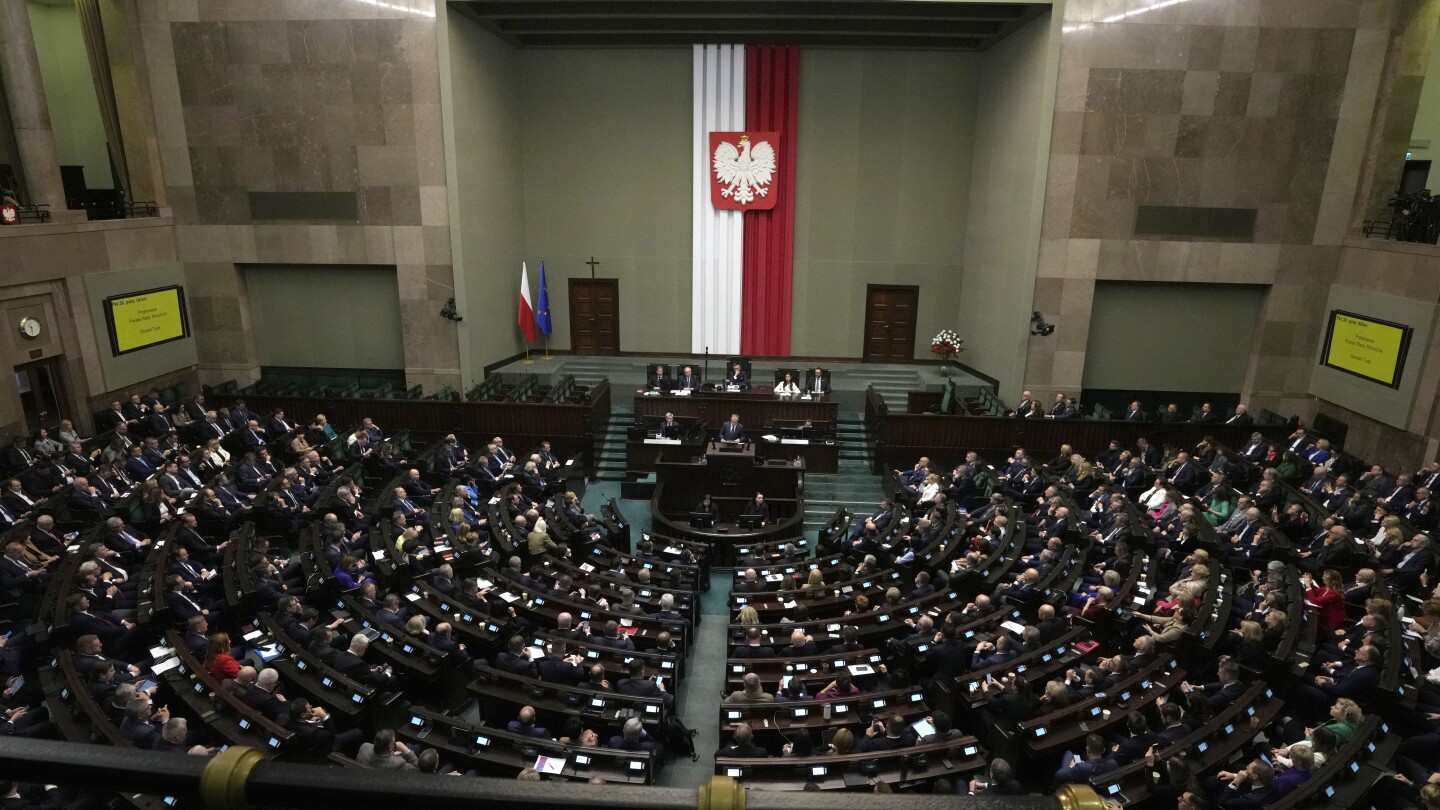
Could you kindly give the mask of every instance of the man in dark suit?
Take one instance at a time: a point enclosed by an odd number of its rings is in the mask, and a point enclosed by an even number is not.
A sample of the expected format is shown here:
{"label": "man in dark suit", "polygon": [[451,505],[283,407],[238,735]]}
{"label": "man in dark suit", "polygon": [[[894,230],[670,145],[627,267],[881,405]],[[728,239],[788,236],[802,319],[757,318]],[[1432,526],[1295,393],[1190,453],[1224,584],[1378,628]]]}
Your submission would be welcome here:
{"label": "man in dark suit", "polygon": [[1253,417],[1248,414],[1247,406],[1242,403],[1235,407],[1233,415],[1226,420],[1224,424],[1236,426],[1248,426],[1253,424]]}
{"label": "man in dark suit", "polygon": [[741,518],[755,518],[761,528],[768,525],[773,521],[769,504],[765,501],[763,493],[757,492],[753,500],[742,509]]}
{"label": "man in dark suit", "polygon": [[1189,735],[1191,731],[1190,726],[1182,721],[1183,714],[1181,706],[1176,701],[1168,701],[1160,706],[1160,713],[1162,728],[1156,735],[1155,745],[1162,748],[1172,744]]}
{"label": "man in dark suit", "polygon": [[699,388],[701,384],[700,377],[694,373],[692,367],[686,366],[678,377],[673,390],[684,391],[692,391]]}
{"label": "man in dark suit", "polygon": [[1423,534],[1416,534],[1402,546],[1406,551],[1394,568],[1383,570],[1385,574],[1392,577],[1395,586],[1408,595],[1418,595],[1422,588],[1420,580],[1421,575],[1431,570],[1436,565],[1430,538]]}
{"label": "man in dark suit", "polygon": [[670,389],[670,383],[664,366],[656,366],[651,374],[647,379],[647,389],[655,391],[666,391]]}
{"label": "man in dark suit", "polygon": [[1200,411],[1191,421],[1196,424],[1213,424],[1221,421],[1221,415],[1213,409],[1212,403],[1204,402],[1201,407]]}
{"label": "man in dark suit", "polygon": [[734,649],[729,657],[736,658],[772,658],[776,655],[773,648],[762,644],[763,635],[759,627],[751,627],[746,629],[746,643]]}
{"label": "man in dark suit", "polygon": [[154,708],[151,700],[148,696],[136,695],[125,708],[125,716],[120,725],[118,732],[138,748],[149,750],[160,737],[160,726],[169,721],[170,715],[167,707]]}
{"label": "man in dark suit", "polygon": [[330,664],[344,674],[361,683],[380,688],[388,687],[393,679],[387,667],[371,666],[364,661],[363,657],[369,646],[369,639],[364,635],[357,633],[351,638],[348,649],[338,652]]}
{"label": "man in dark suit", "polygon": [[665,438],[674,439],[681,438],[684,431],[683,425],[675,420],[673,413],[666,413],[664,420],[658,425],[657,432]]}
{"label": "man in dark suit", "polygon": [[1040,632],[1040,644],[1047,644],[1063,635],[1067,629],[1066,618],[1057,615],[1054,606],[1047,603],[1040,606],[1037,613],[1038,622],[1037,626]]}
{"label": "man in dark suit", "polygon": [[1132,401],[1123,417],[1123,421],[1136,422],[1142,422],[1146,420],[1147,416],[1139,401]]}
{"label": "man in dark suit", "polygon": [[276,410],[269,420],[266,421],[265,428],[266,433],[269,437],[276,438],[280,437],[290,432],[292,426],[286,418],[283,410]]}
{"label": "man in dark suit", "polygon": [[143,420],[144,432],[149,436],[159,437],[165,435],[175,427],[164,405],[160,403],[156,403],[152,410]]}
{"label": "man in dark suit", "polygon": [[734,731],[732,744],[722,747],[717,754],[718,757],[733,758],[763,758],[771,756],[767,750],[753,742],[753,731],[748,723],[738,723]]}
{"label": "man in dark suit", "polygon": [[746,437],[744,426],[740,423],[738,414],[732,414],[727,422],[722,424],[719,433],[721,441],[730,441],[735,442],[744,441]]}
{"label": "man in dark suit", "polygon": [[1187,695],[1196,691],[1201,691],[1213,714],[1218,713],[1235,701],[1244,692],[1244,685],[1238,681],[1239,667],[1232,659],[1219,663],[1217,670],[1218,680],[1197,688],[1186,682],[1181,683],[1181,691]]}
{"label": "man in dark suit", "polygon": [[1114,740],[1110,750],[1111,758],[1122,766],[1138,760],[1143,757],[1157,739],[1150,729],[1148,721],[1142,712],[1132,711],[1127,718],[1127,735]]}
{"label": "man in dark suit", "polygon": [[549,643],[549,652],[535,663],[537,677],[544,681],[569,685],[578,685],[583,681],[585,674],[578,664],[583,660],[580,656],[570,656],[565,642],[556,640]]}
{"label": "man in dark suit", "polygon": [[1166,476],[1175,488],[1187,495],[1193,495],[1202,482],[1202,474],[1200,469],[1192,463],[1188,452],[1181,451],[1177,456],[1175,464],[1167,471]]}
{"label": "man in dark suit", "polygon": [[510,673],[527,677],[535,677],[535,668],[526,649],[525,640],[522,636],[516,635],[510,638],[506,650],[502,651],[496,656],[494,664],[496,668]]}
{"label": "man in dark suit", "polygon": [[614,687],[615,692],[627,695],[650,698],[661,698],[668,713],[674,706],[674,695],[666,691],[661,683],[645,676],[645,661],[635,658],[627,665],[628,677],[619,680]]}
{"label": "man in dark suit", "polygon": [[1396,477],[1394,488],[1385,496],[1377,500],[1386,506],[1392,514],[1399,512],[1415,498],[1415,488],[1412,484],[1410,475],[1401,474]]}
{"label": "man in dark suit", "polygon": [[806,391],[814,395],[822,395],[829,392],[831,387],[829,381],[822,368],[818,367],[809,372],[806,385]]}
{"label": "man in dark suit", "polygon": [[279,671],[273,668],[267,668],[258,674],[255,681],[246,685],[240,696],[241,700],[273,721],[283,723],[286,713],[286,697],[278,692],[279,682]]}
{"label": "man in dark suit", "polygon": [[1135,456],[1141,460],[1142,464],[1148,467],[1153,468],[1157,467],[1163,459],[1161,448],[1151,444],[1143,436],[1136,439],[1136,449]]}
{"label": "man in dark suit", "polygon": [[733,364],[732,370],[726,378],[727,385],[733,386],[744,387],[748,382],[748,376],[739,362]]}
{"label": "man in dark suit", "polygon": [[818,648],[814,641],[801,629],[796,628],[792,632],[789,644],[779,649],[776,653],[781,657],[799,657],[812,656],[818,654]]}
{"label": "man in dark suit", "polygon": [[1112,771],[1118,766],[1114,760],[1107,757],[1104,739],[1099,734],[1089,734],[1086,738],[1084,759],[1074,758],[1067,762],[1056,772],[1054,779],[1056,785],[1075,783],[1086,783],[1093,777]]}

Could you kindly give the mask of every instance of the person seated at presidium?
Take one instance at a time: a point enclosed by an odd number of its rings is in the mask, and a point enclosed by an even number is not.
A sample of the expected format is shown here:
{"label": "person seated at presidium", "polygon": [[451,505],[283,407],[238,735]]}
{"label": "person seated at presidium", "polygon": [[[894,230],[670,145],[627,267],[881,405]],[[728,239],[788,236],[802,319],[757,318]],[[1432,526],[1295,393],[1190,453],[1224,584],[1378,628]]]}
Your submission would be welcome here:
{"label": "person seated at presidium", "polygon": [[743,387],[748,383],[748,376],[742,367],[740,363],[734,363],[731,372],[726,378],[726,384],[730,386]]}
{"label": "person seated at presidium", "polygon": [[670,381],[666,374],[665,366],[656,366],[653,372],[647,379],[646,385],[648,389],[656,391],[668,391],[671,387]]}
{"label": "person seated at presidium", "polygon": [[787,372],[783,375],[783,380],[775,386],[774,393],[783,398],[788,398],[800,395],[800,389],[793,379],[791,373]]}
{"label": "person seated at presidium", "polygon": [[810,374],[810,378],[807,384],[807,392],[817,395],[827,393],[830,389],[829,381],[826,378],[822,368],[816,367]]}
{"label": "person seated at presidium", "polygon": [[693,368],[687,365],[675,381],[674,390],[679,391],[691,391],[699,388],[701,384],[701,380],[699,375],[693,373]]}

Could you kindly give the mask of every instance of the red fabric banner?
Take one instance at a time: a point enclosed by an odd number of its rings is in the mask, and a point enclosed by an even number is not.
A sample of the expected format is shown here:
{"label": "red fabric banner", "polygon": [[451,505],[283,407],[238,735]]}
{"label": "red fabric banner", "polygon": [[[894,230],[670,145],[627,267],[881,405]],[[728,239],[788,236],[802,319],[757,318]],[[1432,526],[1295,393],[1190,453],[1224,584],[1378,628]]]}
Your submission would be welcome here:
{"label": "red fabric banner", "polygon": [[769,195],[773,208],[745,213],[743,260],[743,297],[741,320],[741,353],[749,355],[788,356],[791,348],[791,306],[794,248],[794,194],[799,76],[799,49],[795,46],[746,46],[746,122],[755,132],[776,133],[779,143],[776,178]]}

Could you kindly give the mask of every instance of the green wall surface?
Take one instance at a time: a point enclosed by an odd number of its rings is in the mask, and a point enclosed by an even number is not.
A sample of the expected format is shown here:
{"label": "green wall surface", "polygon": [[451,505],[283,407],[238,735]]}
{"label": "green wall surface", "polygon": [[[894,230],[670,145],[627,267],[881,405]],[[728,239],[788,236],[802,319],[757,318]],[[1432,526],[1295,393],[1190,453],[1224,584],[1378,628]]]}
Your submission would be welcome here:
{"label": "green wall surface", "polygon": [[1267,287],[1257,285],[1194,284],[1099,281],[1095,288],[1083,381],[1084,388],[1135,390],[1240,392],[1250,356],[1254,331],[1250,326],[1258,322]]}
{"label": "green wall surface", "polygon": [[405,369],[395,267],[387,266],[252,265],[244,267],[244,278],[249,298],[259,365],[325,368]]}
{"label": "green wall surface", "polygon": [[1033,302],[1045,172],[1049,150],[1047,103],[1052,95],[1055,72],[1050,62],[1059,44],[1052,41],[1051,14],[1045,13],[980,55],[978,101],[963,273],[956,330],[967,343],[959,361],[998,380],[1002,397],[1014,399],[1023,383],[1029,317]]}
{"label": "green wall surface", "polygon": [[595,277],[619,279],[621,351],[687,351],[691,328],[692,221],[691,139],[693,126],[691,49],[614,49],[521,51],[518,84],[521,101],[524,180],[524,255],[529,262],[532,284],[538,284],[538,262],[545,260],[553,321],[552,348],[570,348],[568,278],[590,276],[589,257],[600,262]]}
{"label": "green wall surface", "polygon": [[82,276],[93,330],[97,340],[97,353],[104,381],[103,390],[113,391],[193,365],[198,361],[195,338],[190,337],[115,356],[110,345],[110,331],[106,321],[104,299],[173,285],[185,286],[184,266],[179,263],[104,273],[87,273]]}
{"label": "green wall surface", "polygon": [[104,129],[78,13],[73,4],[56,4],[29,2],[28,9],[59,159],[61,165],[83,165],[87,188],[95,189],[114,188]]}
{"label": "green wall surface", "polygon": [[1317,344],[1309,391],[1313,395],[1396,428],[1406,429],[1425,361],[1437,307],[1434,302],[1405,298],[1333,284],[1327,302],[1326,313],[1337,309],[1413,327],[1414,331],[1402,370],[1400,387],[1393,388],[1321,365],[1324,354],[1325,333],[1323,329]]}
{"label": "green wall surface", "polygon": [[[1440,47],[1433,47],[1429,64],[1421,90],[1421,94],[1411,135],[1412,151],[1415,159],[1426,160],[1434,160],[1440,157]],[[1440,177],[1440,173],[1432,166],[1431,178]],[[1428,142],[1428,146],[1423,147],[1415,146],[1416,142]]]}
{"label": "green wall surface", "polygon": [[959,327],[962,258],[970,181],[979,55],[974,54],[912,51],[802,49],[801,53],[797,156],[795,254],[792,317],[792,352],[797,355],[861,357],[867,283],[917,285],[920,289],[915,356],[929,359],[929,341],[939,329]]}
{"label": "green wall surface", "polygon": [[520,265],[524,244],[523,199],[526,193],[521,153],[521,116],[517,69],[519,52],[461,14],[447,14],[451,103],[446,135],[453,143],[455,176],[452,183],[458,203],[450,224],[458,244],[455,253],[458,302],[464,321],[458,325],[462,343],[462,363],[466,386],[479,382],[484,366],[523,351],[525,343],[515,321]]}

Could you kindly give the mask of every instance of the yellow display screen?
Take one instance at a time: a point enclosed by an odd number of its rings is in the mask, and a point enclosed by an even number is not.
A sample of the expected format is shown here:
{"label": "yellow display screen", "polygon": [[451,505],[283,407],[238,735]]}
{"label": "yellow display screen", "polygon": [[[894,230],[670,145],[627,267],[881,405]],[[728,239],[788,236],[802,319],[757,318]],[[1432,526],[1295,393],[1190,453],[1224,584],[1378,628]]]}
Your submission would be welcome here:
{"label": "yellow display screen", "polygon": [[1407,326],[1334,309],[1330,314],[1322,362],[1325,366],[1391,387],[1399,387],[1405,359],[1413,329]]}
{"label": "yellow display screen", "polygon": [[105,298],[105,312],[114,354],[119,355],[188,337],[189,331],[182,287],[173,286]]}

